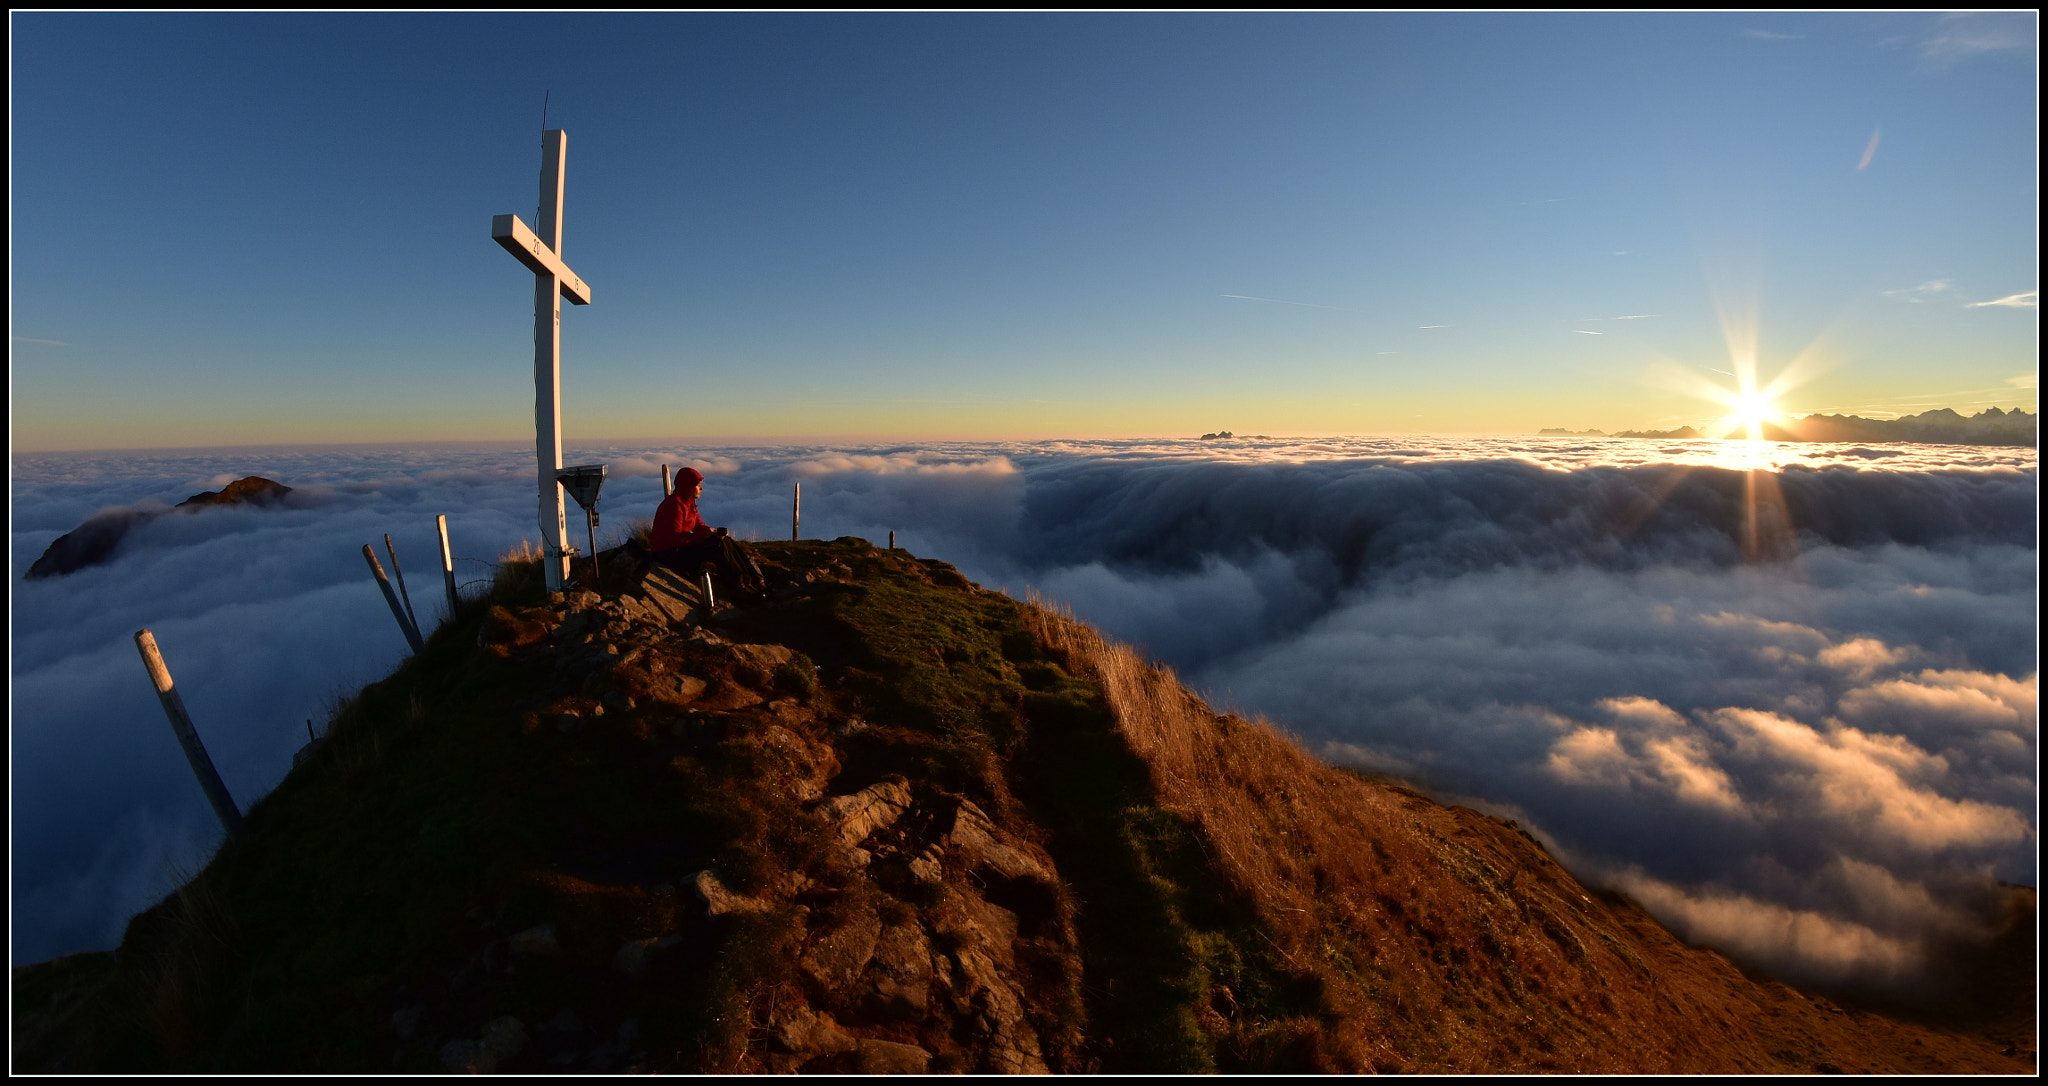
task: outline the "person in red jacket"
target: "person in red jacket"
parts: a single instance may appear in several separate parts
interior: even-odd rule
[[[650,534],[650,550],[655,560],[693,576],[707,565],[717,567],[731,585],[742,594],[759,597],[765,594],[765,584],[759,567],[725,528],[706,526],[697,510],[697,500],[703,490],[703,476],[693,468],[683,467],[675,474],[672,493],[658,506]]]

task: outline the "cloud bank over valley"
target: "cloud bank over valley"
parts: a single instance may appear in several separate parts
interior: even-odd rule
[[[1062,443],[773,449],[587,448],[569,459],[611,464],[600,543],[654,508],[662,463],[704,471],[706,519],[766,539],[787,533],[791,484],[803,482],[805,536],[887,538],[1020,597],[1034,591],[1150,652],[1221,707],[1266,716],[1333,760],[1391,774],[1520,820],[1586,878],[1628,892],[1683,935],[1799,979],[1900,988],[1923,978],[1949,947],[1983,940],[2009,905],[1999,883],[2036,883],[2036,469],[2033,449],[1417,437],[1395,440]],[[194,451],[15,459],[13,560],[14,961],[113,944],[127,918],[200,863],[219,835],[163,721],[129,638],[150,626],[231,790],[244,805],[275,784],[334,699],[393,667],[405,646],[360,558],[360,546],[392,533],[425,625],[441,610],[433,515],[447,512],[457,554],[487,561],[532,535],[531,450],[491,448]],[[104,565],[37,582],[20,576],[53,539],[107,508],[163,506],[248,473],[293,486],[287,505],[149,520]],[[488,576],[483,561],[463,561],[463,579]]]

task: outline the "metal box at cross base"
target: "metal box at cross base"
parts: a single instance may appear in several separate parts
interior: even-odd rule
[[[587,526],[593,582],[601,580],[595,538],[595,528],[599,522],[597,507],[600,492],[606,473],[604,464],[565,467],[558,472],[556,477],[568,494],[586,513]]]
[[[597,464],[566,467],[559,471],[557,477],[570,497],[589,514],[593,525],[597,524],[599,494],[607,472],[607,465]]]

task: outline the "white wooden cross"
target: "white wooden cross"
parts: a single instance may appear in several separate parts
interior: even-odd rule
[[[546,584],[550,592],[561,591],[569,569],[563,492],[557,477],[562,465],[560,413],[560,299],[567,296],[576,305],[590,304],[590,289],[561,259],[562,219],[566,148],[564,130],[544,130],[537,230],[530,230],[515,214],[497,215],[492,220],[492,237],[536,274],[534,352],[536,451],[538,463],[539,513]]]

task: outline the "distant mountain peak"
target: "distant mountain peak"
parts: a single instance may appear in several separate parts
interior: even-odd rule
[[[170,509],[116,509],[95,514],[77,528],[55,539],[24,575],[26,580],[65,575],[109,560],[121,541],[133,530],[168,512],[183,511],[189,513],[203,508],[230,505],[267,506],[281,501],[293,488],[260,476],[245,476],[216,491],[204,491],[189,497]]]

